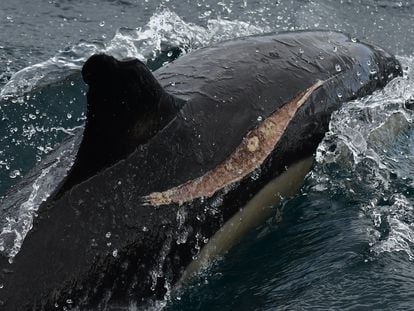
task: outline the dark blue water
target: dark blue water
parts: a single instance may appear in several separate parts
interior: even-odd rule
[[[218,41],[246,35],[274,31],[323,28],[346,31],[357,37],[380,45],[399,56],[405,70],[405,76],[395,81],[384,90],[369,97],[347,104],[333,116],[329,133],[319,147],[313,167],[299,194],[274,209],[273,216],[264,224],[249,234],[244,240],[195,279],[191,285],[155,304],[155,308],[171,310],[227,310],[380,309],[411,310],[414,302],[414,179],[414,135],[412,106],[408,104],[414,93],[413,75],[414,55],[414,1],[379,1],[370,0],[348,1],[180,1],[123,0],[91,1],[1,0],[0,9],[0,195],[5,195],[12,185],[22,180],[23,176],[65,137],[73,135],[84,122],[85,86],[78,75],[81,65],[88,56],[98,51],[104,51],[118,57],[139,57],[155,69],[171,59],[173,51],[187,52]],[[59,177],[61,172],[50,170],[36,183],[30,201],[19,202],[15,193],[8,193],[5,200],[15,197],[22,210],[20,223],[2,219],[0,236],[14,230],[22,232],[30,227],[31,218],[38,205]],[[131,301],[131,310],[136,309]]]

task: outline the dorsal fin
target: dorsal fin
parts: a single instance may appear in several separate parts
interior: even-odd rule
[[[83,66],[82,73],[83,79],[89,86],[87,97],[87,117],[83,137],[75,162],[59,192],[61,194],[75,185],[87,179],[103,169],[126,157],[135,150],[138,145],[145,143],[166,125],[175,115],[179,109],[178,101],[172,96],[165,92],[146,65],[137,59],[131,59],[120,61],[111,56],[103,54],[97,54],[90,57]]]

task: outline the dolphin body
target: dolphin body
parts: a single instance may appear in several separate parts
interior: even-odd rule
[[[40,206],[37,216],[19,251],[11,264],[5,254],[0,257],[0,301],[2,310],[58,310],[76,307],[81,310],[99,310],[132,302],[143,304],[151,299],[162,299],[170,287],[179,282],[194,259],[211,246],[208,242],[231,218],[272,180],[278,178],[313,154],[327,129],[331,115],[342,103],[371,93],[402,73],[398,61],[391,55],[377,47],[358,42],[341,33],[313,31],[275,34],[237,39],[194,51],[151,73],[144,64],[134,59],[119,61],[107,55],[94,55],[85,64],[82,71],[84,80],[89,85],[86,125],[74,165],[52,196]],[[282,183],[290,180],[288,173]]]

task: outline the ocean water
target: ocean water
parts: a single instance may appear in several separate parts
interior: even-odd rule
[[[13,242],[18,245],[20,236],[29,230],[35,209],[48,195],[56,182],[62,178],[73,157],[73,146],[62,149],[59,159],[48,159],[46,154],[81,128],[84,121],[86,87],[80,79],[80,68],[87,57],[96,52],[105,52],[118,57],[137,57],[146,62],[154,70],[179,55],[215,42],[252,34],[303,29],[330,29],[348,32],[354,37],[380,45],[398,56],[404,68],[404,77],[396,79],[384,89],[370,96],[346,104],[332,116],[329,131],[318,148],[312,170],[308,175],[300,192],[274,209],[272,217],[248,235],[242,242],[196,277],[192,283],[179,292],[171,293],[150,308],[170,310],[305,310],[312,309],[364,310],[411,310],[414,303],[414,131],[414,1],[365,0],[353,1],[305,1],[235,0],[229,1],[137,0],[76,1],[66,0],[1,0],[0,8],[0,196],[4,197],[2,211],[11,203],[20,205],[21,213],[17,221],[2,216],[0,237],[17,231]],[[42,175],[34,181],[28,200],[22,202],[20,196],[6,191],[25,177],[43,159]],[[132,302],[130,310],[137,310]]]

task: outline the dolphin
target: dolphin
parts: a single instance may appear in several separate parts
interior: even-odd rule
[[[73,167],[48,199],[41,204],[32,226],[18,252],[11,258],[3,251],[0,257],[0,303],[3,310],[64,310],[76,307],[80,310],[104,310],[134,302],[139,305],[163,298],[170,289],[184,283],[207,262],[236,243],[242,234],[259,223],[269,212],[269,207],[287,196],[294,195],[310,168],[313,154],[328,128],[331,113],[347,101],[370,94],[403,73],[395,57],[378,47],[357,41],[342,33],[327,31],[301,31],[240,38],[193,51],[152,72],[138,59],[118,60],[111,56],[100,54],[91,56],[83,66],[82,75],[89,88],[87,96],[87,116],[84,131],[75,138],[80,141]]]

